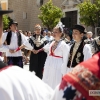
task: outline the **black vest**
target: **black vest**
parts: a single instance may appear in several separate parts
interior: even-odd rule
[[[78,48],[78,50],[77,50],[72,62],[72,65],[71,62],[73,51],[73,50],[75,43],[73,44],[70,50],[70,53],[68,62],[67,67],[71,67],[69,66],[74,67],[78,64],[84,60],[83,50],[84,46],[84,42],[82,41]]]
[[[11,41],[12,33],[11,31],[9,32],[8,33],[6,39],[6,41],[7,45],[10,45]],[[18,46],[21,46],[22,42],[22,38],[20,32],[17,32],[18,44]]]

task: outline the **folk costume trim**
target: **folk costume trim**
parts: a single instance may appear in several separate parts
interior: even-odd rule
[[[63,41],[61,40],[59,41],[57,41],[53,42],[56,43],[52,45],[50,49],[50,52],[49,56],[53,56],[59,58],[63,58],[63,57],[55,55],[54,52],[58,45],[60,41]]]
[[[100,79],[95,76],[91,71],[83,66],[79,65],[77,66],[69,73],[64,77],[64,81],[65,79],[67,83],[68,82],[71,84],[80,92],[88,99],[86,100],[100,100],[100,97],[98,96],[89,96],[89,90],[96,90],[100,89]]]
[[[40,34],[41,35],[36,36],[38,35],[33,35],[29,40],[29,44],[30,42],[33,47],[34,47],[35,44],[37,48],[38,47],[42,46],[42,45],[47,43],[47,40]]]
[[[15,51],[17,52],[17,51],[21,50],[19,46]]]
[[[71,68],[69,67],[74,67],[78,64],[83,61],[84,57],[83,52],[84,45],[84,41],[82,41],[78,47],[78,48],[73,58],[73,52],[75,44],[76,43],[73,44],[70,50],[69,58],[67,66],[67,67]]]
[[[3,68],[0,68],[0,72],[9,68],[10,67],[12,67],[12,65],[8,65],[10,66],[3,66]]]

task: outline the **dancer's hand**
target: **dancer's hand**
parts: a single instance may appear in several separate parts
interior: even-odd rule
[[[36,54],[38,53],[38,50],[32,50],[33,53]]]
[[[9,52],[11,53],[15,53],[17,51],[15,50],[11,50],[10,48]]]

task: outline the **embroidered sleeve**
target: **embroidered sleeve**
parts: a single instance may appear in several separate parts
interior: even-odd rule
[[[62,80],[62,81],[60,85],[58,85],[54,91],[54,93],[51,99],[52,100],[86,100],[86,98],[74,87],[69,83],[65,82],[66,83],[62,83],[64,80]],[[61,85],[63,87],[61,90]]]

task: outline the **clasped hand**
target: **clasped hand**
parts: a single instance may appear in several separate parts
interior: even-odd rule
[[[17,51],[15,50],[10,49],[9,52],[11,53],[15,53]]]
[[[33,53],[36,54],[38,53],[38,50],[32,50]]]
[[[11,53],[15,53],[17,51],[15,50],[10,49],[9,52]],[[37,50],[32,50],[33,53],[36,54],[40,51]]]

